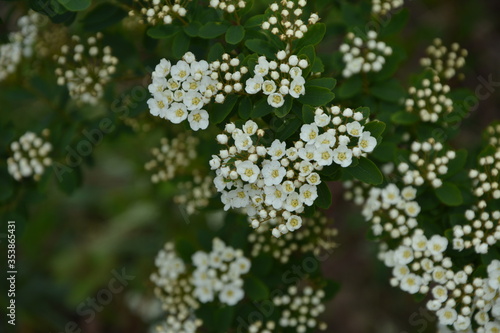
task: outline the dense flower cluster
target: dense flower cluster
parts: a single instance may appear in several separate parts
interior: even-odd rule
[[[166,321],[157,330],[162,333],[193,333],[202,325],[202,321],[196,317],[194,311],[203,303],[215,301],[216,297],[222,304],[236,305],[244,296],[242,275],[248,273],[252,263],[244,256],[242,251],[228,246],[220,239],[214,238],[211,252],[198,251],[192,255],[192,266],[186,263],[176,254],[173,243],[167,243],[164,248],[159,252],[155,261],[158,271],[152,274],[151,279],[156,286],[155,293],[162,303],[163,307],[168,313]]]
[[[246,81],[245,90],[248,94],[256,94],[260,92],[267,96],[267,101],[269,105],[275,108],[281,107],[285,102],[285,97],[289,95],[294,98],[298,98],[305,93],[305,79],[302,75],[302,70],[308,67],[310,63],[305,59],[300,59],[294,55],[288,56],[286,51],[281,51],[277,53],[278,62],[273,60],[269,61],[264,56],[258,57],[258,63],[254,69],[254,76]]]
[[[334,164],[344,167],[350,166],[354,157],[359,157],[374,150],[377,142],[362,125],[366,119],[362,113],[347,109],[341,111],[340,107],[334,106],[325,110],[317,108],[314,123],[302,125],[300,132],[300,140],[290,147],[286,143],[277,139],[273,141],[269,147],[263,146],[259,142],[264,133],[254,121],[248,120],[241,129],[231,123],[226,125],[225,133],[218,135],[217,139],[220,144],[226,145],[227,149],[221,150],[210,162],[211,168],[216,171],[215,185],[218,191],[222,193],[221,199],[226,208],[244,208],[251,219],[251,226],[256,229],[263,223],[271,221],[283,222],[273,228],[272,233],[276,238],[300,228],[302,224],[301,214],[306,206],[312,206],[318,196],[317,187],[322,181],[317,171]]]
[[[151,151],[154,158],[145,164],[145,170],[153,172],[151,179],[152,183],[156,183],[173,179],[177,175],[179,170],[183,171],[197,156],[197,151],[196,149],[199,143],[199,138],[182,133],[172,139],[164,138],[161,139],[161,145],[159,148],[155,147]]]
[[[455,151],[445,149],[442,144],[431,138],[425,142],[421,143],[416,141],[411,144],[411,153],[408,161],[399,163],[397,169],[406,185],[422,186],[425,183],[429,183],[432,187],[437,188],[441,187],[443,183],[442,177],[448,173],[448,165],[451,160],[455,159],[456,155]]]
[[[83,40],[77,35],[72,36],[70,43],[62,46],[59,53],[53,56],[58,65],[55,72],[58,77],[57,84],[62,86],[66,85],[69,91],[71,97],[80,102],[96,105],[103,94],[104,86],[109,82],[113,73],[115,73],[118,59],[112,55],[110,46],[101,47],[100,41],[103,37],[101,33],[97,33],[96,35]]]
[[[33,56],[33,50],[39,31],[39,27],[44,21],[43,16],[33,11],[29,11],[27,15],[20,17],[17,22],[19,30],[8,34],[8,43],[2,44],[0,46],[0,81],[4,80],[8,75],[14,72],[23,58],[27,58]]]
[[[248,68],[244,66],[240,66],[240,60],[236,57],[232,58],[228,53],[222,55],[222,61],[214,61],[211,65],[212,71],[211,78],[217,81],[217,94],[214,99],[218,103],[223,103],[225,100],[225,96],[231,93],[240,93],[243,89],[243,84],[240,82],[243,75],[248,74]]]
[[[27,132],[20,137],[18,141],[12,142],[10,146],[13,155],[7,159],[7,165],[9,174],[18,181],[22,180],[24,178],[32,178],[36,181],[40,180],[41,177],[46,168],[52,164],[52,160],[49,156],[49,154],[52,150],[52,146],[50,142],[47,142],[32,132]],[[44,137],[48,136],[49,130],[45,130],[41,133]]]
[[[221,303],[229,305],[234,305],[244,298],[243,281],[241,277],[249,272],[252,263],[244,256],[241,250],[226,246],[224,242],[217,238],[213,240],[212,252],[208,253],[201,251],[194,253],[192,259],[195,269],[192,276],[192,282],[195,287],[194,294],[197,299],[202,303],[213,302],[217,296]]]
[[[186,16],[187,12],[186,6],[192,0],[133,0],[139,7],[139,9],[133,9],[129,11],[129,17],[138,17],[141,24],[156,25],[166,24],[167,25],[172,23],[174,19],[179,19],[181,20]]]
[[[347,34],[345,43],[340,46],[340,50],[343,55],[343,60],[346,65],[342,73],[343,76],[347,78],[362,72],[364,73],[371,72],[378,72],[382,69],[387,57],[392,54],[392,48],[382,41],[377,41],[378,33],[371,29],[367,34],[365,39],[350,32]]]
[[[432,45],[429,46],[426,51],[427,57],[421,58],[421,64],[423,67],[432,69],[437,75],[445,79],[450,79],[456,75],[458,70],[465,65],[465,59],[468,53],[466,49],[461,49],[459,44],[453,43],[449,48],[443,45],[441,39],[437,38]]]
[[[209,176],[202,177],[195,169],[192,176],[192,180],[179,183],[177,187],[178,187],[180,193],[176,194],[173,199],[176,204],[182,205],[185,209],[187,214],[191,215],[197,212],[201,209],[209,205],[209,201],[215,194],[215,190],[213,187],[213,177]]]
[[[202,326],[202,321],[195,316],[194,312],[199,306],[199,302],[193,294],[194,287],[191,282],[185,263],[176,255],[173,243],[167,243],[164,248],[158,254],[155,260],[155,264],[159,271],[151,275],[151,281],[156,285],[155,294],[162,303],[162,309],[168,312],[166,320],[161,326],[157,327],[158,333],[195,333],[198,327]]]
[[[251,255],[256,257],[263,253],[269,253],[277,260],[285,264],[289,262],[291,256],[295,253],[306,253],[310,252],[315,255],[319,255],[321,251],[331,251],[338,245],[334,240],[338,233],[338,230],[327,226],[333,222],[320,212],[315,212],[314,217],[304,217],[302,223],[304,227],[292,233],[288,233],[279,238],[268,237],[267,233],[275,226],[270,224],[264,224],[249,234],[248,239],[252,246]],[[284,223],[272,221],[279,225]]]
[[[451,88],[446,84],[442,84],[440,77],[436,75],[431,80],[427,79],[423,79],[419,84],[419,86],[410,87],[409,92],[408,90],[409,96],[405,102],[406,111],[419,115],[420,119],[425,122],[431,122],[435,123],[445,115],[451,113],[453,110],[453,100],[447,96]]]
[[[308,30],[308,26],[316,24],[319,20],[319,16],[315,13],[310,14],[309,19],[308,17],[304,23],[303,16],[303,9],[307,4],[306,0],[293,1],[281,0],[279,2],[270,4],[270,9],[272,13],[268,20],[263,22],[261,29],[268,30],[273,34],[279,36],[281,40],[287,41],[289,42],[293,40],[302,38]]]
[[[404,0],[372,0],[372,13],[377,14],[384,15],[390,11],[400,7],[404,5]]]
[[[386,236],[395,239],[408,235],[418,224],[416,218],[421,210],[419,204],[415,201],[416,195],[416,189],[410,186],[406,187],[401,190],[394,184],[389,184],[384,188],[371,188],[367,199],[363,208],[362,213],[366,220],[371,222],[373,235],[382,237]]]
[[[211,66],[205,60],[197,61],[192,53],[188,52],[173,66],[170,62],[163,58],[157,66],[152,74],[152,83],[148,88],[153,97],[147,101],[151,114],[168,120],[175,124],[188,120],[191,129],[195,131],[207,128],[209,123],[209,114],[203,108],[217,92],[218,82],[211,77],[212,71]]]
[[[247,0],[210,0],[209,6],[214,8],[218,8],[222,10],[226,11],[229,13],[233,13],[238,10],[241,9],[245,8],[247,4]]]

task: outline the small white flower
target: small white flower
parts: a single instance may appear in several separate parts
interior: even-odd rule
[[[252,120],[248,120],[243,126],[242,128],[244,133],[249,134],[247,135],[252,135],[256,133],[258,129],[258,125],[253,121]]]
[[[265,95],[269,95],[276,92],[276,84],[275,82],[270,80],[267,80],[263,82],[262,86],[262,90]]]
[[[433,235],[435,236],[432,236],[427,245],[427,249],[429,250],[432,255],[439,255],[443,253],[446,249],[448,245],[448,240],[444,237],[437,235]]]
[[[270,156],[272,160],[277,160],[282,158],[285,154],[287,152],[286,147],[286,143],[280,141],[276,139],[272,142],[271,147],[269,147],[267,152],[269,156]]]
[[[333,157],[334,153],[333,152],[330,148],[326,147],[321,147],[316,151],[315,155],[315,159],[320,166],[326,166],[331,165],[333,161]]]
[[[300,197],[298,193],[295,192],[290,194],[287,198],[285,202],[284,208],[289,211],[292,212],[297,211],[304,207]]]
[[[247,151],[253,144],[253,142],[251,136],[247,134],[237,134],[236,136],[234,132],[233,135],[235,142],[235,147],[241,151]]]
[[[289,231],[293,231],[299,229],[302,225],[302,219],[301,217],[296,215],[293,215],[289,217],[286,223],[286,227]]]
[[[317,190],[316,186],[311,185],[307,184],[303,184],[299,189],[300,196],[303,203],[308,206],[312,206],[317,197],[318,197]]]
[[[347,132],[352,136],[356,137],[360,137],[361,136],[363,132],[363,128],[364,128],[359,122],[355,121],[354,122],[348,123],[346,126]],[[368,133],[369,135],[369,132]]]
[[[262,169],[262,175],[264,178],[264,182],[266,186],[268,186],[277,185],[281,183],[286,173],[286,168],[282,167],[280,162],[275,160],[274,160],[265,164]]]
[[[203,110],[194,110],[189,114],[188,119],[191,129],[195,131],[202,129],[202,130],[207,128],[209,124],[209,116],[207,111]]]
[[[285,193],[282,187],[278,186],[267,186],[264,188],[265,198],[265,203],[268,205],[272,205],[274,209],[281,209],[283,205],[283,204],[287,197],[287,193]]]
[[[166,113],[166,118],[175,124],[178,124],[185,120],[188,116],[188,112],[186,106],[182,103],[172,103]]]
[[[422,281],[421,277],[416,275],[412,273],[409,274],[402,278],[401,283],[401,289],[411,294],[415,294],[419,292]]]
[[[319,130],[317,126],[314,124],[306,124],[301,127],[300,139],[312,145],[315,142],[319,134]]]
[[[269,105],[275,108],[279,108],[280,107],[284,104],[285,100],[283,96],[279,93],[273,93],[268,96],[267,101]]]
[[[237,166],[237,172],[241,177],[242,180],[249,183],[254,183],[257,179],[260,173],[260,169],[256,165],[249,161],[244,161]]]
[[[406,246],[400,246],[394,253],[394,259],[398,265],[406,265],[410,264],[413,260],[414,258],[414,254],[412,249]]]
[[[437,311],[437,314],[440,324],[445,325],[452,325],[455,321],[457,318],[457,313],[454,309],[449,307],[445,307]]]
[[[365,152],[372,152],[376,146],[377,145],[377,141],[374,137],[370,136],[370,132],[365,131],[367,132],[363,132],[358,141],[358,145],[361,150]]]
[[[302,77],[297,77],[291,82],[289,92],[290,95],[295,98],[299,98],[300,96],[305,94],[305,79]]]
[[[343,167],[348,167],[352,162],[352,151],[345,146],[341,145],[333,151],[334,156],[333,157],[333,161]]]
[[[408,216],[413,217],[415,217],[419,215],[421,209],[418,203],[416,202],[407,202],[404,207],[405,212]]]
[[[190,68],[189,64],[184,61],[180,61],[176,63],[178,64],[172,66],[170,70],[171,75],[174,80],[181,82],[186,80],[189,76],[191,72],[191,68]]]
[[[219,294],[219,299],[221,302],[226,304],[232,306],[236,304],[241,300],[242,300],[244,296],[244,292],[241,288],[231,284],[227,285],[225,285],[222,289]]]
[[[319,148],[321,146],[327,146],[331,148],[335,145],[336,141],[336,138],[334,134],[329,132],[324,132],[326,133],[321,134],[317,137],[315,145]]]

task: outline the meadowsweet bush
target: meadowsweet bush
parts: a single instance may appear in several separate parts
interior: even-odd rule
[[[108,273],[124,262],[134,267],[136,293],[122,299],[155,332],[308,332],[342,330],[328,325],[329,303],[341,287],[333,278],[328,262],[346,243],[331,214],[358,216],[366,221],[369,241],[377,244],[377,257],[385,267],[387,284],[409,294],[436,318],[435,331],[500,333],[500,122],[490,123],[474,148],[467,150],[457,144],[462,120],[469,116],[471,102],[481,98],[464,87],[468,52],[457,43],[426,37],[427,47],[407,55],[403,28],[412,14],[403,1],[256,1],[136,0],[132,1],[42,0],[27,5],[13,1],[9,6],[8,34],[0,46],[0,75],[2,111],[0,143],[1,209],[5,220],[18,220],[25,235],[21,244],[41,245],[36,229],[48,221],[34,222],[34,215],[58,206],[43,205],[44,196],[77,198],[90,188],[89,200],[96,206],[100,189],[118,180],[120,189],[102,194],[107,206],[94,217],[112,210],[114,219],[108,223],[109,239],[88,234],[96,242],[55,258],[47,270],[64,286],[84,268],[105,273],[70,290],[64,305],[77,310],[77,328],[97,317],[85,317],[85,296],[94,294]],[[27,247],[24,274],[40,279],[34,250]],[[67,327],[63,318],[44,319],[42,327]],[[30,332],[29,320],[41,314],[27,306],[22,315]],[[95,169],[107,170],[109,178],[92,174]],[[21,294],[19,306],[24,306],[27,295]],[[407,58],[420,65],[406,67]],[[61,212],[46,213],[59,220]],[[65,245],[76,236],[66,235]]]

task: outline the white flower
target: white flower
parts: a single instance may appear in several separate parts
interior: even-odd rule
[[[352,151],[345,146],[341,145],[333,151],[334,156],[333,157],[333,161],[343,167],[348,167],[352,162]]]
[[[330,124],[331,118],[330,116],[324,113],[321,114],[316,114],[314,120],[315,124],[319,127],[324,127]]]
[[[285,155],[286,151],[286,143],[280,141],[276,139],[272,142],[271,147],[269,147],[267,152],[269,156],[270,155],[272,160],[276,160],[280,159]]]
[[[188,120],[190,124],[191,129],[195,131],[202,129],[202,130],[207,128],[209,124],[209,117],[208,113],[204,110],[195,110],[190,113],[188,117]]]
[[[249,134],[247,135],[252,135],[256,133],[258,129],[258,125],[253,121],[252,120],[248,120],[243,126],[242,128],[244,133]]]
[[[295,192],[290,194],[287,198],[285,202],[284,208],[289,211],[291,212],[301,210],[299,209],[303,208],[303,204],[300,197],[298,193]]]
[[[457,313],[454,309],[449,307],[445,307],[437,311],[437,315],[439,320],[439,323],[443,325],[451,325],[454,323],[457,318]]]
[[[269,105],[275,108],[279,108],[280,107],[284,104],[285,100],[283,96],[279,93],[273,93],[268,96],[267,101]]]
[[[441,303],[444,303],[448,298],[448,290],[444,287],[440,285],[436,285],[432,290],[432,293],[433,297]]]
[[[247,182],[250,183],[254,183],[257,179],[260,173],[260,169],[256,165],[249,161],[244,161],[237,166],[237,172],[240,176],[242,180]]]
[[[180,103],[172,103],[170,107],[167,111],[166,114],[166,118],[175,124],[178,124],[185,120],[188,116],[188,112],[186,107],[184,104]]]
[[[326,147],[321,147],[316,151],[315,155],[315,159],[320,166],[327,166],[332,164],[333,158],[333,152],[330,148]]]
[[[208,284],[206,285],[197,286],[193,292],[193,294],[201,303],[205,303],[210,302],[214,300],[214,291]]]
[[[401,283],[401,289],[411,294],[415,294],[419,292],[422,281],[421,277],[416,275],[412,273],[410,273],[402,278]]]
[[[279,186],[267,186],[264,188],[264,192],[266,196],[265,199],[265,203],[268,205],[272,205],[274,209],[281,209],[283,205],[283,204],[287,197],[287,193],[285,193],[283,189]]]
[[[406,246],[400,246],[394,253],[394,259],[397,264],[402,265],[407,265],[413,261],[414,257],[413,250],[410,248]]]
[[[236,148],[240,150],[240,151],[244,150],[245,151],[249,149],[253,144],[252,138],[247,134],[238,134],[234,135],[236,133],[233,133],[234,140],[235,140],[235,144]]]
[[[375,148],[377,144],[377,140],[369,134],[371,133],[367,131],[363,132],[358,141],[358,145],[361,150],[365,152],[372,152],[374,148]]]
[[[286,223],[286,227],[289,231],[293,231],[299,229],[302,225],[302,219],[301,217],[296,215],[293,215],[289,217]]]
[[[155,116],[159,116],[163,118],[166,118],[167,113],[169,106],[169,104],[168,99],[160,95],[153,98],[148,99],[147,103],[150,110],[150,113]]]
[[[251,267],[251,261],[244,257],[241,257],[232,263],[231,262],[230,270],[238,275],[242,275],[248,273]]]
[[[188,78],[191,71],[189,64],[184,61],[178,61],[175,66],[174,64],[171,68],[170,72],[173,79],[180,82],[184,81]]]
[[[427,248],[433,256],[434,255],[439,255],[445,251],[447,247],[448,243],[448,240],[444,237],[437,235],[433,235],[429,241],[428,240]]]
[[[317,197],[318,197],[317,190],[316,186],[311,185],[307,184],[303,184],[299,189],[300,197],[304,204],[308,206],[312,206]]]
[[[469,317],[467,316],[458,315],[458,316],[454,324],[453,325],[454,329],[458,331],[464,331],[468,329],[471,325],[471,321]]]
[[[318,173],[313,172],[307,176],[306,181],[311,185],[319,185],[321,183],[321,179]]]
[[[321,134],[317,137],[315,145],[317,146],[315,147],[325,146],[332,147],[334,146],[336,142],[336,138],[334,134],[330,132],[326,132],[322,134]]]
[[[251,78],[246,81],[245,90],[248,94],[256,94],[262,89],[262,85],[264,81],[262,77],[261,76],[257,76],[253,78]]]
[[[258,64],[255,66],[254,71],[255,75],[263,77],[268,74],[269,70],[269,63],[266,59],[265,57],[261,56],[258,60]]]
[[[401,200],[400,196],[399,195],[399,188],[394,184],[390,184],[383,189],[381,193],[382,197],[384,203],[392,204],[396,204],[400,202]]]
[[[306,124],[301,127],[300,139],[312,145],[315,142],[318,136],[319,131],[318,127],[314,124]]]
[[[196,266],[197,270],[202,270],[202,271],[207,269],[209,264],[209,259],[208,254],[202,251],[196,251],[192,256],[192,260],[194,265]]]
[[[159,64],[157,66],[156,64],[155,70],[152,74],[152,76],[160,78],[164,78],[170,73],[171,65],[170,61],[169,61],[165,59],[161,59]]]
[[[267,80],[263,82],[262,86],[262,90],[265,95],[269,95],[275,92],[276,92],[276,84],[275,82],[270,80]]]
[[[195,91],[190,91],[185,94],[183,98],[183,102],[186,106],[188,110],[195,110],[200,109],[202,108],[204,104],[203,100],[203,96],[199,93]]]
[[[408,200],[412,200],[416,198],[416,189],[412,187],[406,187],[402,190],[401,195],[402,195],[404,199]]]
[[[266,186],[268,186],[277,185],[281,183],[286,173],[286,168],[282,167],[280,162],[275,160],[274,160],[267,163],[265,164],[262,169],[262,175],[264,178],[264,182]]]
[[[243,299],[244,295],[244,293],[242,289],[232,284],[228,284],[230,285],[225,285],[220,292],[219,296],[219,300],[223,303],[232,306],[236,304],[241,300]]]
[[[418,203],[416,202],[407,202],[404,207],[404,209],[407,215],[411,217],[415,217],[419,214],[421,209]]]
[[[350,135],[355,137],[359,137],[362,135],[363,131],[363,126],[361,126],[359,122],[355,121],[354,122],[348,123],[346,126],[347,131]],[[367,132],[368,134],[369,136],[369,132]]]
[[[211,71],[209,69],[209,65],[207,61],[203,60],[200,61],[193,61],[190,66],[191,68],[191,74],[194,78],[194,79],[198,81],[202,79],[203,76],[211,75]]]
[[[412,238],[412,248],[416,251],[425,251],[427,247],[427,238],[422,234],[415,234]]]
[[[297,98],[301,97],[300,96],[305,94],[305,79],[301,76],[294,79],[293,80],[290,85],[289,93],[292,97]]]

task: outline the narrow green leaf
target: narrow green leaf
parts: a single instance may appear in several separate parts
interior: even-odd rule
[[[226,42],[234,45],[239,43],[244,39],[245,33],[245,29],[240,25],[232,25],[227,31],[225,37]]]
[[[179,30],[178,26],[172,25],[162,25],[160,26],[152,27],[147,30],[147,35],[153,38],[160,39],[167,38],[173,36]]]
[[[240,100],[238,110],[238,115],[244,120],[245,120],[249,119],[253,108],[253,104],[252,101],[249,96],[245,96]]]
[[[382,122],[377,120],[374,120],[364,125],[364,131],[369,131],[372,136],[376,138],[380,137],[385,130],[386,126],[385,123]]]
[[[331,90],[335,87],[337,82],[336,79],[332,78],[318,78],[310,80],[307,83],[307,85],[323,87]]]
[[[322,181],[317,187],[318,197],[315,202],[316,206],[323,209],[327,209],[331,206],[332,202],[332,198],[330,190],[326,182]]]
[[[216,43],[210,48],[207,59],[210,62],[216,61],[221,59],[223,54],[224,54],[225,50],[221,43]]]
[[[364,157],[360,157],[359,162],[356,166],[352,167],[345,168],[346,172],[355,178],[365,183],[373,185],[380,185],[383,181],[383,176],[381,172],[377,166],[370,160]]]
[[[313,106],[322,106],[328,103],[334,99],[335,95],[328,89],[323,87],[313,86],[307,86],[306,88],[305,95],[300,96],[299,100],[301,103]]]
[[[210,114],[210,118],[212,123],[218,124],[222,122],[226,119],[233,109],[239,97],[238,95],[231,95],[227,96],[225,101],[221,104],[215,103]]]
[[[172,53],[174,57],[178,58],[182,58],[182,57],[189,49],[190,41],[191,41],[190,37],[186,35],[183,31],[179,31],[175,36],[173,40],[173,44]]]
[[[315,112],[316,108],[313,107],[308,105],[303,105],[302,112],[302,117],[303,121],[305,124],[309,124],[314,122]]]
[[[435,190],[436,195],[441,202],[448,206],[460,206],[463,202],[463,198],[461,192],[458,187],[454,184],[449,182],[445,182],[442,186],[436,189]]]

